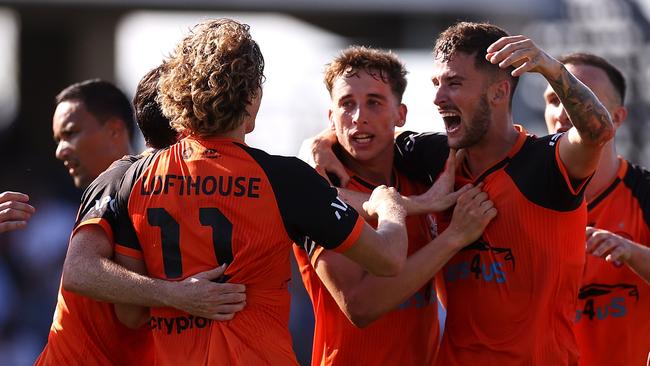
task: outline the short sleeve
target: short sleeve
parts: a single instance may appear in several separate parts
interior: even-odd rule
[[[300,245],[312,241],[327,249],[334,249],[338,251],[345,251],[357,241],[365,223],[355,210],[338,197],[337,190],[329,185],[327,181],[308,165],[299,159],[292,157],[283,157],[270,155],[260,150],[241,145],[245,150],[255,159],[265,172],[273,189],[286,230],[293,241]]]
[[[572,211],[582,204],[584,191],[590,177],[583,180],[575,181],[570,178],[559,156],[558,143],[562,134],[556,134],[539,138],[533,137],[528,137],[520,152],[515,155],[505,169],[514,182],[527,199],[536,204],[546,208],[558,211]]]
[[[97,177],[88,187],[83,193],[81,205],[75,225],[73,235],[80,227],[90,224],[100,225],[112,242],[114,239],[115,214],[111,209],[111,205],[114,201],[122,178],[124,174],[137,158],[129,156],[115,162],[104,172]]]

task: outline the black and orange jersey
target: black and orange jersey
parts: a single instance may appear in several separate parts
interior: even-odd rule
[[[137,365],[153,363],[153,342],[149,331],[146,326],[136,330],[128,329],[119,322],[114,313],[113,304],[98,301],[67,291],[60,286],[56,308],[47,344],[35,364],[40,366],[59,365]],[[83,195],[74,231],[85,225],[97,224],[106,230],[108,236],[112,238],[113,234],[104,214],[112,197],[114,198],[122,176],[137,158],[129,156],[115,162],[90,185]]]
[[[578,291],[585,259],[585,229],[587,213],[583,193],[587,180],[578,182],[571,181],[559,157],[558,141],[561,135],[553,135],[540,138],[530,135],[520,126],[516,126],[519,134],[518,140],[504,159],[476,177],[470,177],[465,168],[461,166],[456,177],[457,188],[469,183],[484,183],[483,189],[494,203],[498,213],[479,239],[456,254],[443,268],[448,313],[437,365],[575,365],[579,360],[573,325]],[[449,149],[443,135],[406,133],[399,136],[397,163],[424,179],[427,175],[437,176]],[[439,226],[443,229],[452,217],[450,211],[440,216]]]
[[[424,286],[396,309],[386,314],[368,326],[362,329],[355,327],[347,318],[318,276],[312,265],[323,251],[323,247],[294,245],[294,253],[307,291],[312,301],[315,317],[315,325],[312,356],[312,366],[325,365],[431,365],[434,361],[438,346],[439,330],[437,318],[437,305],[433,281]],[[408,237],[408,256],[417,251],[431,240],[431,221],[427,215],[407,216],[406,222]],[[422,193],[424,189],[423,185],[410,181],[402,175],[396,173],[396,188],[403,195],[413,195]],[[351,178],[346,188],[355,191],[371,193],[375,186],[350,172]]]
[[[315,240],[332,250],[344,251],[356,242],[365,223],[353,209],[339,199],[335,190],[309,166],[296,158],[274,156],[231,139],[221,138],[186,138],[169,148],[136,163],[125,176],[114,207],[119,217],[131,220],[118,220],[116,234],[117,252],[143,259],[150,276],[170,280],[179,280],[228,262],[225,275],[229,282],[246,285],[246,307],[230,321],[218,322],[192,316],[173,308],[152,308],[149,323],[153,333],[158,364],[223,365],[296,364],[288,324],[290,302],[287,284],[290,279],[290,255],[292,243]]]
[[[592,366],[617,364],[624,365],[644,365],[650,351],[650,286],[625,265],[615,265],[595,256],[587,255],[583,281],[580,289],[576,319],[576,334],[581,355],[580,364]],[[588,225],[607,230],[635,242],[647,246],[650,242],[650,172],[619,158],[620,165],[615,179],[602,193],[588,203]]]

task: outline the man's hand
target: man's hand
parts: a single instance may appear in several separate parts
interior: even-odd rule
[[[591,227],[586,227],[586,251],[587,253],[604,259],[609,262],[619,265],[622,263],[626,263],[631,259],[634,244],[627,239],[608,231]]]
[[[448,158],[445,169],[432,186],[423,194],[416,196],[404,197],[405,203],[409,215],[430,213],[435,212],[441,212],[455,204],[459,196],[471,188],[471,185],[467,185],[454,192],[455,175],[456,169],[462,162],[464,158],[464,151],[451,149]]]
[[[335,175],[339,180],[339,187],[345,187],[348,183],[350,178],[343,165],[334,153],[333,147],[337,142],[336,136],[330,129],[326,129],[310,140],[309,147],[311,155],[307,162],[322,176],[329,180],[327,174],[329,173]]]
[[[515,68],[510,75],[517,77],[527,72],[536,72],[541,74],[548,78],[556,79],[562,71],[562,64],[538,47],[533,41],[526,37],[521,35],[513,36],[503,37],[488,47],[486,57],[487,60],[493,64],[497,64],[500,68],[504,69],[511,66]]]
[[[406,216],[406,210],[404,206],[403,198],[394,187],[389,187],[382,185],[374,189],[368,201],[363,203],[363,208],[370,217],[379,216],[388,216],[397,215],[403,218]]]
[[[475,187],[471,188],[465,192],[458,198],[449,227],[442,234],[453,236],[453,242],[461,248],[472,243],[479,238],[490,221],[497,215],[497,211],[492,201],[489,200],[487,194],[481,190],[482,183]]]
[[[246,304],[245,286],[241,284],[223,283],[212,282],[223,275],[226,269],[225,264],[217,268],[196,274],[185,279],[179,282],[170,282],[172,296],[168,302],[169,306],[185,311],[193,315],[211,319],[223,321],[232,319],[236,313],[242,310]]]
[[[17,192],[5,191],[7,192],[0,193],[0,233],[23,228],[27,226],[27,222],[35,211],[35,208],[27,203],[29,200],[29,196],[25,194]]]

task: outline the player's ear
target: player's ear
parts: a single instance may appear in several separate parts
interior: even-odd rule
[[[402,103],[400,103],[399,108],[399,118],[396,124],[394,125],[397,127],[403,127],[406,121],[406,118],[408,110],[406,105]]]
[[[505,79],[501,79],[492,83],[488,88],[488,99],[491,104],[497,104],[508,103],[510,102],[511,86],[509,81]]]
[[[115,117],[111,117],[105,122],[104,127],[107,131],[109,135],[109,137],[113,139],[118,139],[125,135],[123,134],[128,134],[127,132],[126,125],[122,119]]]
[[[628,112],[626,108],[623,106],[619,106],[609,113],[611,113],[612,122],[613,122],[616,129],[618,129],[623,123],[627,117]]]
[[[333,113],[331,109],[330,110],[329,108],[328,113],[329,126],[332,131],[336,131],[336,126],[333,117]]]

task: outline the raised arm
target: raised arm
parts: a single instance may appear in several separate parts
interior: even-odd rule
[[[485,194],[477,187],[468,190],[461,195],[455,208],[450,226],[439,236],[415,253],[408,257],[403,269],[398,276],[388,278],[372,276],[355,263],[337,253],[330,251],[323,251],[315,260],[314,267],[318,275],[343,312],[353,324],[359,327],[366,326],[386,313],[396,308],[433,278],[449,259],[463,247],[471,243],[481,235],[485,227],[496,214],[496,210]]]
[[[625,264],[647,282],[650,283],[650,248],[637,243],[615,234],[608,231],[591,227],[587,227],[586,232],[587,244],[587,253],[604,259],[610,262],[626,263]]]
[[[72,236],[64,264],[62,283],[64,289],[102,301],[137,305],[149,307],[166,306],[173,307],[197,316],[218,320],[229,320],[245,306],[245,286],[240,284],[218,283],[210,281],[221,276],[225,270],[224,266],[192,276],[182,281],[174,282],[155,279],[142,275],[143,268],[138,267],[131,270],[113,261],[113,244],[100,225],[82,225]]]
[[[571,129],[561,138],[559,148],[560,157],[565,166],[570,177],[576,179],[583,179],[591,175],[597,167],[603,146],[614,137],[615,130],[609,113],[590,89],[577,79],[558,61],[546,53],[525,36],[520,35],[502,38],[490,46],[487,51],[486,57],[492,64],[497,64],[502,68],[514,67],[513,76],[519,76],[526,72],[537,72],[544,76],[557,95],[573,125]]]

